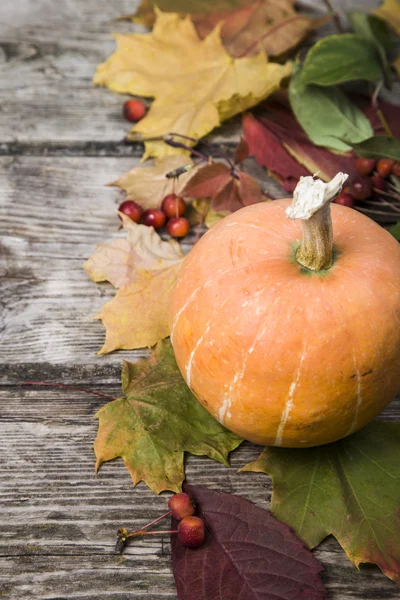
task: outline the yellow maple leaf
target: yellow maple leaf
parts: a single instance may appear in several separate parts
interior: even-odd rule
[[[107,244],[101,244],[84,265],[84,269],[95,282],[107,281],[120,288],[116,296],[102,308],[96,318],[101,319],[106,329],[106,338],[105,343],[99,354],[107,353],[117,349],[132,349],[152,346],[169,335],[168,315],[172,290],[184,256],[179,244],[175,240],[163,241],[152,227],[136,224],[122,214],[124,228],[128,234],[126,239],[115,240]]]
[[[383,4],[371,13],[383,20],[400,36],[400,0],[384,0]]]
[[[159,341],[170,335],[168,320],[172,293],[181,264],[179,262],[169,267],[152,272],[146,271],[140,271],[135,281],[121,288],[113,299],[104,306],[96,317],[101,319],[106,329],[106,341],[98,354],[105,354],[117,349],[133,349],[153,346]]]
[[[154,166],[141,167],[137,167],[125,173],[109,185],[118,186],[127,192],[127,199],[131,199],[138,203],[144,210],[152,208],[160,208],[163,198],[168,194],[173,192],[179,195],[184,186],[196,171],[198,167],[194,167],[190,158],[178,155],[165,157],[156,161]],[[165,177],[166,173],[176,170],[178,167],[189,165],[192,167],[187,172],[182,174],[174,181]]]
[[[128,93],[155,98],[149,112],[132,130],[130,136],[140,134],[145,138],[161,137],[173,132],[199,139],[204,136],[226,119],[258,103],[277,89],[283,78],[291,74],[290,62],[283,65],[269,62],[264,52],[251,56],[236,59],[231,57],[223,46],[218,25],[204,40],[200,39],[189,16],[183,19],[176,13],[163,13],[157,10],[157,19],[151,34],[138,34],[116,35],[118,49],[106,62],[98,66],[94,79],[95,84],[108,86],[111,90],[121,93]],[[161,157],[183,152],[166,144],[161,140],[148,140],[145,145],[145,156]]]

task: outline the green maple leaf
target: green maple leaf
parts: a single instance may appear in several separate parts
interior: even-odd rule
[[[154,492],[158,493],[164,490],[180,491],[184,476],[184,451],[197,455],[205,455],[227,466],[229,453],[243,441],[219,424],[199,403],[186,385],[178,369],[170,342],[166,341],[159,343],[154,349],[150,358],[134,363],[124,362],[122,370],[122,385],[124,397],[111,402],[102,408],[96,416],[99,420],[99,428],[94,447],[96,455],[96,472],[103,462],[119,457],[123,458],[124,462],[132,477],[134,485],[143,480]]]
[[[357,433],[333,444],[307,449],[266,448],[257,460],[247,465],[242,470],[269,473],[273,479],[272,511],[278,519],[288,524],[310,548],[317,546],[327,535],[333,534],[341,545],[349,558],[357,567],[361,563],[375,563],[390,578],[400,583],[400,424],[375,421]]]

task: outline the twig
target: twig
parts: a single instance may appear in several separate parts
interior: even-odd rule
[[[334,21],[336,28],[339,33],[344,33],[344,29],[342,25],[339,17],[337,12],[334,9],[332,5],[331,0],[323,0]]]

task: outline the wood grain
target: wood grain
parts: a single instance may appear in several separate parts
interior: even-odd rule
[[[104,341],[103,327],[91,318],[114,293],[110,284],[92,284],[80,266],[98,243],[120,236],[115,210],[120,198],[117,190],[103,185],[137,165],[142,152],[141,145],[127,146],[122,141],[130,127],[120,115],[123,97],[90,85],[94,69],[115,47],[110,31],[139,31],[138,26],[110,20],[120,15],[133,12],[138,0],[16,0],[0,4],[0,217],[1,221],[0,272],[1,279],[0,312],[0,598],[46,600],[177,600],[170,562],[170,547],[167,539],[140,539],[120,556],[114,553],[115,532],[119,526],[139,527],[165,510],[167,493],[156,497],[141,483],[135,490],[121,459],[104,465],[96,477],[92,445],[96,434],[95,412],[108,400],[67,389],[23,387],[20,382],[38,380],[69,384],[115,397],[119,395],[121,358],[135,360],[148,352],[121,352],[99,358],[95,354]],[[326,568],[323,577],[328,589],[327,600],[398,599],[398,587],[373,567],[362,567],[358,573],[331,537],[314,552]],[[257,456],[260,448],[246,443],[233,454],[230,470],[204,457],[187,457],[187,477],[190,482],[241,495],[268,509],[272,483],[266,475],[236,472],[240,467]],[[221,127],[212,138],[230,144],[239,138],[239,118]],[[248,167],[277,198],[283,191],[251,162]],[[334,7],[378,5],[374,0],[334,0]],[[400,420],[399,399],[384,412],[385,419]],[[320,0],[306,0],[300,4],[323,14],[326,6]]]

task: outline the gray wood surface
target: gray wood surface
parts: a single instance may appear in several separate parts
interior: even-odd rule
[[[104,340],[103,326],[92,318],[113,292],[111,285],[94,285],[80,267],[97,243],[120,236],[114,210],[120,198],[117,190],[103,185],[138,163],[142,148],[124,145],[122,141],[130,126],[119,116],[124,98],[90,85],[95,65],[105,59],[115,46],[109,31],[128,31],[133,26],[110,20],[133,11],[137,0],[13,0],[0,4],[0,186],[1,236],[0,355],[0,598],[46,600],[123,600],[177,598],[170,565],[170,547],[167,539],[143,539],[128,547],[122,557],[114,553],[115,532],[119,526],[138,527],[165,510],[167,495],[156,496],[142,483],[134,490],[121,460],[106,464],[95,477],[92,445],[97,431],[93,415],[107,400],[71,390],[20,387],[20,381],[43,380],[69,384],[117,397],[120,392],[119,377],[122,357],[133,361],[147,352],[119,352],[100,358],[95,355]],[[358,573],[333,539],[327,539],[315,552],[325,567],[324,578],[330,600],[398,599],[400,587],[385,578],[376,567],[364,566]],[[237,469],[256,457],[260,449],[248,443],[233,454],[230,470],[205,458],[187,457],[188,481],[238,494],[268,509],[271,487],[269,478],[260,474],[237,473]],[[216,131],[213,138],[231,142],[239,136],[237,119]],[[385,418],[399,420],[400,405],[397,400],[385,411]],[[310,0],[302,3],[323,13],[324,3]],[[283,193],[270,180],[264,183],[277,195]],[[378,2],[352,2],[365,7]],[[336,6],[350,5],[341,1]]]

